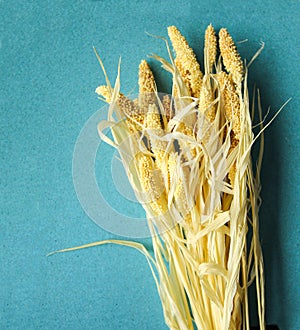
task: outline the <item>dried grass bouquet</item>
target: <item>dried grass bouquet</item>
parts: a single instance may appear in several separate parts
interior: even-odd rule
[[[152,271],[161,300],[166,324],[172,329],[250,329],[249,318],[248,287],[255,282],[260,330],[265,328],[263,257],[259,237],[258,213],[260,202],[260,182],[259,178],[263,148],[263,126],[255,137],[253,131],[254,103],[250,107],[247,83],[248,66],[242,60],[228,31],[222,27],[217,37],[213,28],[210,24],[205,31],[204,60],[204,69],[201,69],[194,53],[178,29],[174,26],[167,28],[174,52],[174,56],[165,39],[169,55],[169,62],[158,55],[152,55],[172,76],[172,95],[158,93],[154,76],[149,65],[144,59],[139,65],[139,93],[136,99],[127,98],[120,90],[120,66],[114,87],[110,83],[101,60],[97,55],[106,78],[106,85],[98,87],[96,91],[109,105],[107,120],[100,122],[98,128],[100,136],[103,140],[118,149],[127,175],[139,201],[145,209],[153,244],[153,253],[148,251],[141,243],[122,240],[112,240],[93,243],[82,247],[111,243],[116,243],[136,248],[146,256]],[[253,143],[261,136],[259,157],[254,171],[252,165],[251,154]],[[110,139],[102,131],[109,127],[114,139]],[[259,116],[262,123],[260,105],[258,107]]]

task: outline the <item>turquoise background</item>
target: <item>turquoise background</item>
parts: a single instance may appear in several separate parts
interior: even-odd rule
[[[16,1],[1,0],[0,6],[1,203],[0,234],[1,253],[0,258],[0,329],[166,329],[156,288],[146,261],[138,252],[124,247],[106,246],[47,257],[48,251],[114,237],[91,221],[81,207],[74,190],[72,179],[72,157],[75,143],[81,129],[90,116],[103,105],[94,94],[95,87],[105,82],[92,49],[93,44],[99,50],[110,77],[115,78],[118,59],[122,55],[122,90],[126,93],[137,89],[137,70],[140,60],[153,51],[166,57],[165,45],[159,40],[149,37],[145,31],[165,37],[167,25],[176,25],[187,38],[201,61],[204,29],[211,22],[218,29],[223,26],[228,28],[235,40],[249,40],[239,45],[240,54],[249,60],[259,47],[259,41],[265,41],[265,49],[251,68],[250,85],[256,83],[260,90],[265,111],[270,105],[272,115],[289,97],[293,98],[266,132],[266,148],[262,174],[262,184],[261,235],[265,258],[267,321],[277,323],[281,329],[300,329],[299,250],[300,227],[299,222],[299,86],[299,16],[300,4],[299,0],[277,1],[219,1],[213,0],[191,1],[73,1]],[[162,81],[166,76],[159,72],[159,64],[153,64],[159,85],[166,92],[168,88]],[[125,202],[122,206],[124,213],[132,211]],[[111,195],[112,201],[117,200],[118,196]]]

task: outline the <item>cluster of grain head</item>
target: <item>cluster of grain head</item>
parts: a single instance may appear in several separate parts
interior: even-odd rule
[[[162,237],[165,242],[168,253],[174,249],[174,261],[177,265],[172,271],[179,272],[172,276],[172,281],[183,281],[177,287],[176,295],[180,293],[188,296],[194,319],[199,328],[227,329],[231,323],[232,328],[241,327],[241,301],[247,297],[242,291],[247,289],[248,283],[240,285],[241,262],[242,258],[241,249],[245,249],[245,242],[234,236],[245,224],[247,217],[247,208],[230,212],[232,199],[236,205],[244,205],[244,200],[239,204],[235,195],[240,191],[244,194],[246,179],[236,175],[239,157],[244,147],[243,139],[244,127],[242,111],[249,110],[245,105],[243,92],[244,66],[233,40],[226,29],[221,29],[217,38],[213,25],[209,25],[206,30],[204,44],[204,76],[201,70],[195,54],[179,30],[174,26],[168,27],[168,34],[174,50],[175,59],[171,56],[171,64],[162,59],[163,66],[169,68],[173,79],[172,96],[161,97],[158,93],[153,72],[146,61],[142,60],[139,66],[139,97],[134,102],[119,92],[116,103],[124,117],[130,132],[136,133],[139,138],[139,154],[134,158],[137,176],[144,194],[143,205],[149,215],[163,217],[168,213],[176,219],[176,226]],[[95,91],[110,104],[112,97],[112,90],[106,86],[101,86]],[[236,257],[234,271],[226,267]],[[177,240],[181,242],[178,246],[174,245]],[[244,183],[243,187],[236,177]]]
[[[178,29],[173,26],[168,29],[169,34],[176,57],[174,62],[191,96],[198,99],[198,120],[195,116],[195,112],[185,117],[183,121],[178,127],[178,131],[198,140],[194,132],[200,129],[203,131],[208,126],[213,126],[216,132],[226,123],[226,132],[230,135],[231,141],[230,153],[238,144],[241,128],[240,97],[241,87],[244,71],[244,66],[236,47],[230,35],[226,29],[220,29],[218,41],[213,26],[209,25],[205,33],[205,45],[204,49],[205,75],[203,76],[195,55],[185,39],[181,34]],[[228,175],[230,183],[234,184],[235,168],[235,163],[229,171]],[[223,65],[216,65],[218,50],[220,55]],[[198,136],[204,138],[203,143],[207,140],[207,135]],[[195,148],[191,154],[195,156]],[[179,86],[175,81],[174,85]],[[180,91],[176,91],[180,96]],[[196,124],[196,130],[194,128]]]
[[[203,157],[198,157],[201,150],[209,147],[207,144],[214,131],[217,139],[224,139],[229,134],[231,144],[228,154],[238,146],[241,128],[240,99],[241,84],[243,77],[243,64],[231,37],[226,29],[221,29],[218,38],[212,25],[206,28],[204,43],[204,62],[205,74],[202,73],[195,54],[185,38],[175,26],[168,27],[168,32],[175,54],[173,77],[173,87],[175,102],[170,96],[166,95],[159,101],[154,75],[147,61],[142,60],[139,66],[138,80],[139,84],[139,95],[137,100],[132,101],[120,92],[116,100],[116,104],[125,118],[130,132],[140,132],[144,137],[146,151],[151,153],[155,165],[162,173],[167,193],[169,190],[168,163],[173,161],[169,155],[174,149],[176,143],[179,148],[180,157],[181,161],[203,161]],[[178,185],[173,196],[175,205],[186,205],[182,183],[178,180]],[[107,86],[100,86],[95,90],[110,104],[112,96],[112,90]],[[169,142],[163,137],[171,131],[181,133],[180,139]],[[229,183],[233,185],[236,169],[235,162],[228,171],[227,175]],[[194,101],[195,106],[181,118],[180,111]],[[180,119],[175,127],[169,127],[168,123],[177,115]],[[186,87],[181,91],[182,82]],[[182,91],[188,91],[188,95],[184,95]],[[221,61],[217,60],[219,54]]]
[[[243,64],[232,39],[226,29],[221,29],[218,38],[212,25],[206,28],[204,43],[204,62],[205,74],[202,73],[195,54],[185,38],[175,26],[168,27],[168,32],[175,54],[173,76],[173,99],[166,94],[158,103],[158,97],[154,75],[147,61],[142,60],[139,66],[138,80],[139,84],[139,95],[137,100],[133,101],[120,93],[116,100],[116,104],[126,119],[129,131],[133,133],[139,131],[144,137],[146,150],[151,153],[156,167],[163,172],[164,183],[167,191],[169,190],[167,174],[169,155],[178,144],[181,161],[203,160],[199,155],[203,148],[209,148],[207,142],[215,138],[211,136],[214,132],[217,139],[225,139],[229,137],[231,146],[228,150],[228,155],[238,146],[241,132],[241,114],[240,95],[244,69]],[[112,90],[106,86],[100,86],[95,90],[110,104],[112,96]],[[227,173],[228,182],[233,186],[237,164],[234,161]],[[179,139],[170,142],[163,137],[170,132],[177,132],[181,134]],[[192,102],[196,103],[194,107],[181,118],[180,111]],[[170,120],[180,118],[176,126],[169,126]],[[183,193],[176,193],[173,198],[180,195],[179,199],[183,198]],[[183,91],[188,91],[188,95],[184,95]],[[183,83],[185,88],[179,90]]]

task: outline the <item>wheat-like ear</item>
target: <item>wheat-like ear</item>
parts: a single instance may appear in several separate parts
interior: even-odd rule
[[[223,112],[225,116],[227,121],[231,127],[230,137],[231,141],[231,145],[229,151],[230,154],[238,144],[240,139],[241,129],[241,109],[240,100],[234,84],[231,80],[229,76],[224,72],[219,72],[216,76],[219,83],[220,92],[221,96],[221,100],[223,107]],[[236,171],[236,162],[230,168],[228,176],[231,184],[233,185]]]
[[[170,96],[168,95],[164,95],[163,98],[162,103],[167,123],[168,122],[172,119],[174,115],[174,111]]]
[[[120,109],[122,113],[126,116],[127,123],[131,133],[133,133],[136,131],[140,131],[142,128],[144,124],[145,117],[145,113],[141,111],[139,107],[136,103],[136,102],[131,100],[127,97],[124,95],[120,93],[117,99],[117,105]]]
[[[152,72],[149,65],[146,60],[142,60],[139,66],[139,77],[138,81],[139,85],[139,92],[138,103],[140,110],[141,113],[145,114],[148,110],[149,103],[150,104],[154,104],[156,99],[156,91],[157,93],[156,85],[153,73]]]
[[[139,93],[155,93],[156,91],[156,85],[153,73],[149,65],[146,60],[142,60],[139,66]]]
[[[147,201],[143,205],[148,211],[150,215],[156,217],[161,216],[168,211],[168,206],[166,194],[165,190],[161,190],[162,185],[163,187],[161,174],[159,170],[155,166],[150,156],[146,155],[139,155],[137,158],[137,163],[139,171],[139,177],[143,191],[147,194]]]
[[[214,120],[216,115],[216,105],[214,91],[208,78],[203,84],[201,90],[200,95],[199,106],[198,104],[199,111],[211,124]]]
[[[238,85],[240,84],[243,78],[244,69],[242,60],[238,52],[235,44],[231,36],[228,31],[223,27],[219,32],[219,44],[220,50],[224,65],[228,73],[230,73],[234,82]]]
[[[205,70],[205,74],[213,73],[212,72],[212,70],[214,65],[216,61],[217,51],[217,40],[216,36],[215,31],[212,25],[210,24],[207,28],[205,32],[205,43],[204,52]]]
[[[241,128],[241,121],[240,104],[240,100],[235,86],[228,75],[224,72],[222,72],[217,74],[217,79],[219,83],[221,95],[223,99],[223,105],[224,113],[226,118],[232,125],[232,130],[236,138],[239,139]]]
[[[190,93],[191,96],[195,97],[199,97],[202,81],[202,77],[203,75],[200,69],[200,66],[193,51],[189,46],[186,40],[175,26],[169,26],[168,31],[169,37],[172,43],[174,51],[176,55],[175,62],[177,68]]]
[[[151,134],[148,134],[150,143],[151,150],[155,158],[155,162],[157,167],[166,174],[166,160],[168,156],[167,154],[168,142],[160,140],[164,133],[162,122],[161,115],[156,104],[149,104],[148,110],[146,116],[145,125],[147,129],[150,129]]]

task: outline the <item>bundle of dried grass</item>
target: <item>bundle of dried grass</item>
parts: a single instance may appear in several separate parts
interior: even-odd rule
[[[91,244],[84,247],[107,243],[117,243],[136,248],[146,256],[156,282],[163,308],[166,324],[173,329],[249,329],[248,288],[253,281],[256,286],[259,323],[261,330],[265,328],[263,260],[259,238],[258,218],[260,185],[259,174],[262,155],[262,147],[255,175],[253,172],[250,153],[255,139],[252,128],[247,85],[247,70],[227,29],[221,29],[218,38],[211,24],[205,32],[204,59],[204,75],[193,51],[177,28],[173,26],[167,29],[174,49],[175,59],[169,48],[170,62],[158,56],[153,55],[173,77],[173,94],[162,96],[157,92],[154,76],[147,62],[142,60],[139,69],[139,98],[133,101],[120,93],[119,74],[113,89],[107,77],[107,85],[98,87],[96,92],[110,104],[107,121],[99,124],[99,133],[104,140],[118,149],[131,184],[146,212],[153,242],[153,256],[139,243],[124,241],[107,241]],[[111,127],[114,141],[109,140],[103,133],[103,127]]]

